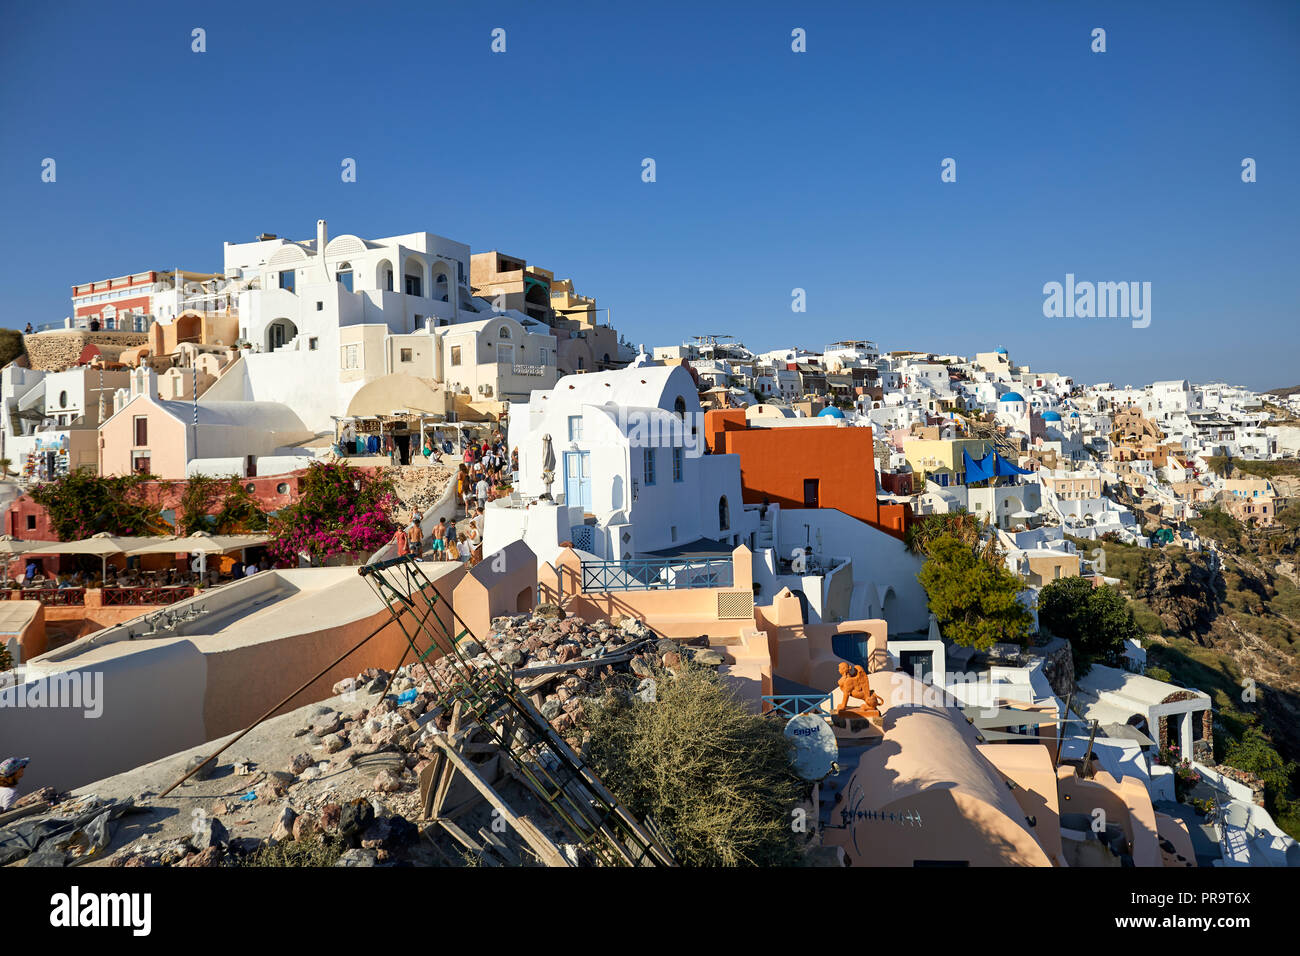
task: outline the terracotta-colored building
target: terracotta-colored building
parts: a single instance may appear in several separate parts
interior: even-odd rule
[[[881,503],[877,499],[873,434],[872,428],[840,426],[828,418],[826,424],[761,426],[747,420],[745,409],[716,409],[705,414],[705,442],[710,453],[740,455],[743,502],[759,505],[765,501],[787,508],[826,508],[838,510],[897,537],[902,537],[911,513],[909,505]]]

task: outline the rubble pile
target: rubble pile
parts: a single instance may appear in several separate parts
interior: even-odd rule
[[[324,704],[306,708],[283,766],[258,767],[235,749],[203,767],[190,780],[223,774],[227,792],[233,780],[238,791],[193,810],[189,836],[161,839],[144,835],[111,856],[111,866],[230,866],[260,849],[288,841],[325,840],[346,849],[337,866],[456,862],[455,854],[429,846],[440,831],[422,822],[421,774],[439,754],[433,738],[454,730],[458,662],[444,657],[428,663],[406,664],[393,673],[372,667],[332,688],[345,703],[340,709]],[[724,658],[703,639],[660,640],[641,622],[632,618],[587,623],[552,605],[541,605],[534,612],[495,619],[481,643],[464,637],[457,648],[470,667],[508,666],[520,687],[575,751],[581,751],[580,722],[585,710],[607,690],[616,689],[653,703],[661,676],[679,671],[688,660],[704,666],[720,666]],[[506,790],[516,776],[502,757],[502,788],[542,820],[547,812],[518,786]],[[187,770],[203,763],[205,757],[195,757]]]
[[[382,469],[380,477],[392,481],[395,495],[399,498],[401,513],[405,515],[413,511],[423,514],[435,505],[454,476],[454,471],[445,464],[435,463],[426,466],[395,466]]]

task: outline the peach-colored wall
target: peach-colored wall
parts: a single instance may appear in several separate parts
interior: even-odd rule
[[[99,429],[102,451],[101,475],[125,475],[133,473],[132,461],[135,444],[135,418],[142,416],[148,419],[147,447],[151,457],[150,472],[163,478],[185,478],[187,459],[186,425],[164,411],[145,397],[137,396],[119,413],[110,418]]]
[[[1061,797],[1062,812],[1082,813],[1090,816],[1097,807],[1105,811],[1107,822],[1121,826],[1131,845],[1134,864],[1138,867],[1159,867],[1163,865],[1158,842],[1158,832],[1154,810],[1145,786],[1135,778],[1127,777],[1118,782],[1107,772],[1099,771],[1089,781],[1079,778],[1072,767],[1059,767],[1058,772],[1058,791]]]
[[[454,584],[453,603],[469,632],[481,641],[487,636],[493,617],[511,615],[532,609],[536,604],[538,569],[536,554],[522,541],[516,541],[499,551],[487,556],[473,568],[468,568],[459,582]],[[451,585],[439,581],[439,590],[447,594]]]

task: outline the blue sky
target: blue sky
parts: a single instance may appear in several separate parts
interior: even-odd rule
[[[884,347],[968,353],[1004,345],[1016,361],[1089,381],[1226,380],[1263,388],[1300,384],[1300,107],[1300,4],[1289,2],[981,2],[797,4],[553,3],[292,4],[4,4],[0,42],[1,324],[62,320],[72,284],[149,269],[220,270],[223,241],[248,241],[262,231],[310,239],[316,218],[328,218],[331,234],[389,235],[424,230],[515,255],[574,280],[634,343],[671,344],[697,332],[733,334],[758,350],[868,336]],[[1081,280],[1151,282],[1152,324],[1139,330],[1123,319],[1045,319],[1042,286],[1069,273]],[[340,181],[342,158],[357,160],[357,183]],[[1257,160],[1258,182],[1241,182],[1242,158]],[[944,157],[957,160],[957,182],[939,181]],[[192,28],[206,29],[207,53],[191,52]],[[806,289],[807,312],[791,312],[791,289]],[[57,182],[40,182],[44,157],[57,160]],[[791,52],[793,28],[807,30],[807,53]],[[1092,28],[1106,29],[1106,53],[1090,51]],[[491,53],[491,30],[506,29],[506,53]],[[655,158],[657,182],[641,181],[642,158]]]

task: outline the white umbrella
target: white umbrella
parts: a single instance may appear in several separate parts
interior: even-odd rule
[[[547,433],[542,440],[542,479],[546,487],[545,499],[551,500],[551,486],[554,482],[556,462],[551,436]]]
[[[106,576],[106,564],[108,555],[130,553],[136,548],[149,541],[148,537],[136,537],[128,536],[116,537],[103,531],[88,538],[70,542],[56,542],[31,550],[28,554],[52,554],[65,555],[72,554],[97,555],[101,557],[103,575]]]

